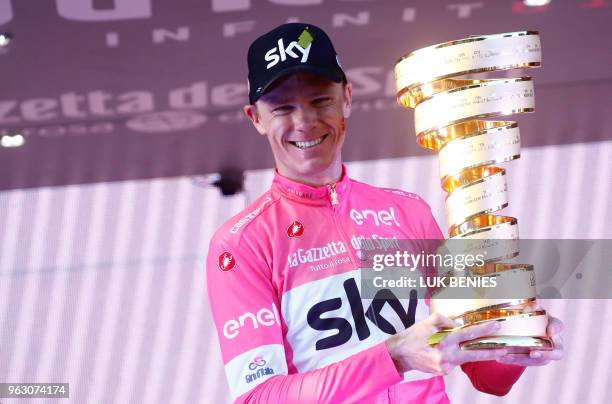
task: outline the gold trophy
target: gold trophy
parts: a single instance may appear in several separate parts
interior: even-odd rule
[[[462,349],[506,348],[512,353],[524,353],[534,349],[549,350],[553,346],[546,333],[548,318],[545,310],[531,310],[536,297],[534,267],[527,264],[509,264],[499,262],[518,255],[518,226],[516,218],[493,214],[509,205],[505,169],[497,165],[520,157],[520,135],[517,123],[499,118],[514,114],[534,111],[533,81],[530,77],[491,79],[469,79],[465,75],[521,68],[539,67],[541,63],[540,37],[537,31],[524,31],[500,34],[475,36],[422,48],[402,56],[395,65],[397,98],[402,107],[415,109],[415,130],[418,142],[422,147],[438,152],[441,186],[447,192],[446,209],[449,226],[449,240],[462,240],[463,251],[472,254],[483,252],[488,256],[485,264],[461,274],[481,281],[495,279],[497,288],[475,287],[456,290],[440,288],[431,293],[431,309],[455,320],[464,328],[489,321],[499,321],[501,326],[496,334],[462,343]],[[430,344],[434,345],[452,330],[445,330],[431,336]],[[457,275],[451,270],[438,275],[449,277]]]

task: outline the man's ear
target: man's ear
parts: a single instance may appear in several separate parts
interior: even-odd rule
[[[245,114],[249,119],[257,131],[262,135],[266,135],[265,127],[262,125],[260,117],[256,105],[249,105],[244,105],[243,110]]]
[[[349,118],[350,114],[351,114],[352,94],[352,85],[351,83],[347,83],[344,87],[344,93],[343,110],[343,114],[344,118]]]

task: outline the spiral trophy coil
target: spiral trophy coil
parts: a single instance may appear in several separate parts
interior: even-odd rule
[[[546,333],[548,318],[544,310],[528,310],[536,295],[534,268],[527,264],[503,264],[498,261],[518,255],[518,224],[516,218],[496,214],[508,205],[506,170],[498,165],[520,157],[520,135],[517,123],[502,118],[509,115],[534,111],[534,89],[531,77],[496,79],[467,79],[459,76],[492,71],[539,67],[541,63],[540,35],[534,31],[517,32],[470,37],[422,48],[402,56],[395,65],[397,100],[402,107],[415,109],[415,129],[417,141],[422,147],[438,152],[441,186],[447,193],[445,202],[450,240],[465,240],[464,248],[472,252],[486,249],[488,260],[484,266],[471,269],[470,276],[495,277],[498,285],[494,290],[474,289],[464,291],[461,300],[447,288],[438,289],[432,294],[431,309],[458,321],[462,328],[489,321],[501,322],[500,330],[493,335],[462,343],[462,349],[508,348],[509,352],[523,353],[533,349],[553,349]],[[503,284],[520,291],[521,298],[509,298]],[[434,345],[452,329],[436,333],[429,342]]]

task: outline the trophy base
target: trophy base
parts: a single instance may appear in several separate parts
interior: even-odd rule
[[[511,354],[527,354],[533,350],[552,350],[554,347],[553,343],[548,338],[542,337],[520,336],[490,336],[488,337],[483,337],[461,343],[460,345],[461,349],[467,350],[484,349],[506,349]]]

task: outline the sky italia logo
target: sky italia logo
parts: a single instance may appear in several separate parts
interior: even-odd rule
[[[297,266],[300,264],[316,262],[339,254],[346,253],[346,248],[342,241],[332,241],[321,247],[315,247],[308,249],[298,249],[297,252],[293,253],[288,256],[289,267],[292,268]]]

